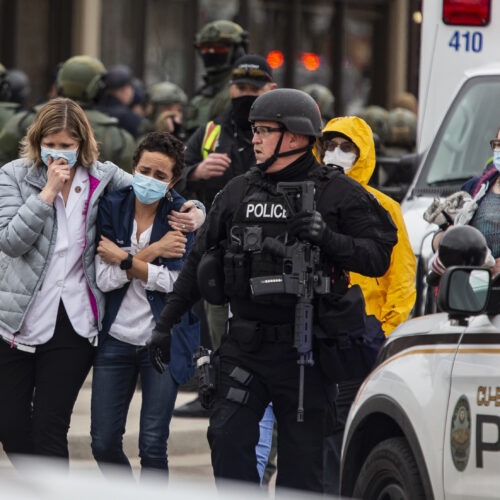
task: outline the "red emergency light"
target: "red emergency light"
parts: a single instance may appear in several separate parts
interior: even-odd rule
[[[284,61],[284,57],[282,52],[278,50],[273,50],[268,53],[267,58],[266,57],[267,62],[272,69],[276,69],[283,65]]]
[[[320,65],[320,59],[318,55],[314,53],[308,52],[306,52],[301,55],[301,60],[305,68],[309,71],[315,71],[319,69]]]
[[[443,0],[443,22],[448,25],[477,26],[485,26],[490,23],[491,5],[491,0]]]

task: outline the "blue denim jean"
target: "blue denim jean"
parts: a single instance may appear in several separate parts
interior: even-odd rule
[[[139,453],[142,471],[152,470],[168,472],[167,443],[169,428],[178,388],[167,367],[163,374],[159,374],[151,365],[147,349],[134,346],[116,339],[108,335],[98,349],[94,362],[92,382],[91,421],[92,452],[101,469],[105,474],[109,469],[108,464],[118,464],[131,471],[130,463],[123,449],[123,437],[130,403],[136,388],[138,377],[140,377],[142,393],[139,436]]]
[[[261,483],[263,479],[265,469],[268,462],[272,444],[273,432],[275,418],[271,402],[267,407],[261,420],[259,423],[260,434],[258,443],[256,447],[257,465],[258,472]]]

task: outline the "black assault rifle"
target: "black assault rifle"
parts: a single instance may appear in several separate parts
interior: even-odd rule
[[[324,275],[320,267],[320,249],[308,241],[298,240],[289,246],[274,238],[266,237],[263,242],[262,248],[275,255],[283,258],[283,273],[279,275],[250,278],[250,285],[253,295],[280,294],[293,294],[297,296],[297,302],[295,308],[294,339],[294,346],[297,350],[299,355],[298,363],[300,366],[297,422],[304,422],[304,409],[303,405],[304,391],[304,365],[314,365],[312,349],[313,321],[313,302],[314,294],[324,294],[330,292],[330,282],[329,277]],[[311,211],[315,210],[314,195],[314,184],[311,180],[302,182],[281,182],[277,184],[277,191],[283,194],[289,217],[301,211]]]

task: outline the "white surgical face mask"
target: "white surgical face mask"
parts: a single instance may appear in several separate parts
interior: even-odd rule
[[[345,173],[350,170],[354,164],[356,160],[356,154],[351,152],[347,153],[342,151],[339,147],[335,147],[334,151],[326,151],[323,158],[323,163],[326,165],[334,165],[342,167]]]

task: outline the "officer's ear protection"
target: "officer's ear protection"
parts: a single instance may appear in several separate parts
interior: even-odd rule
[[[105,79],[107,73],[102,73],[97,75],[93,77],[87,85],[84,92],[84,97],[86,101],[98,101],[102,96],[106,88]]]
[[[9,83],[6,78],[6,74],[4,72],[4,74],[0,76],[0,102],[9,102],[11,98],[12,94],[11,88]]]
[[[249,35],[248,31],[244,30],[240,33],[241,38],[241,42],[237,44],[232,46],[232,53],[230,59],[231,65],[238,59],[243,56],[247,54],[248,48],[248,43]]]

